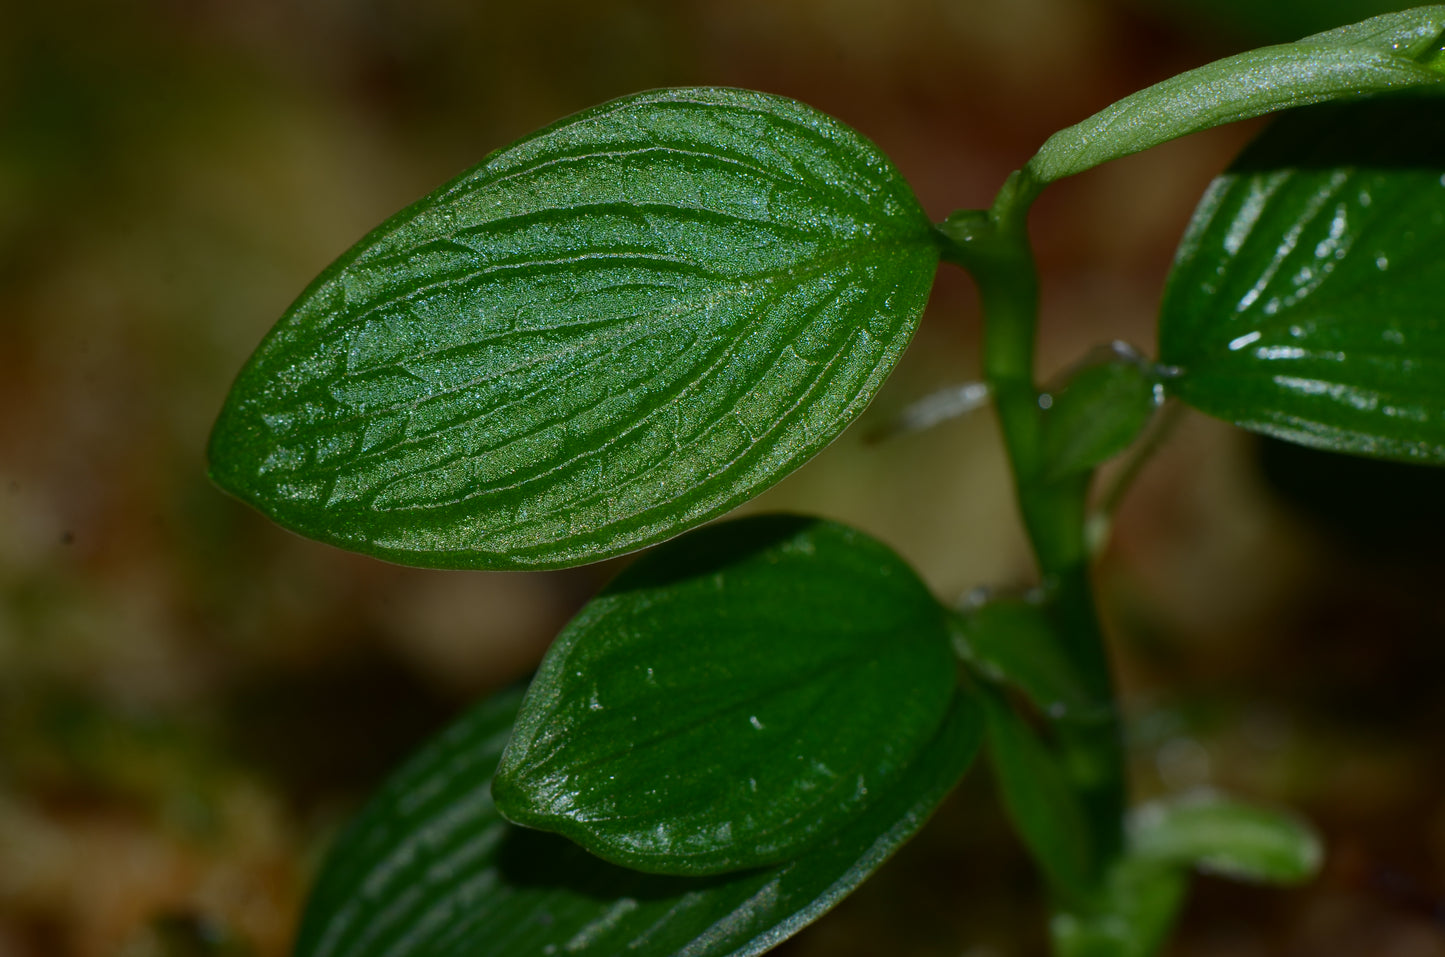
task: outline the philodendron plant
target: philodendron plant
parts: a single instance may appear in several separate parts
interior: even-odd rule
[[[1166,938],[1194,869],[1279,884],[1309,879],[1322,851],[1296,818],[1210,793],[1129,807],[1117,707],[1090,587],[1089,491],[1095,468],[1132,447],[1170,397],[1257,432],[1327,450],[1445,464],[1445,110],[1445,5],[1393,14],[1216,62],[1137,93],[1053,137],[1004,184],[993,205],[932,224],[890,160],[855,130],[794,100],[736,89],[671,89],[631,95],[574,115],[506,147],[378,227],[315,279],[240,372],[210,440],[211,473],[220,485],[298,533],[399,563],[465,569],[560,569],[652,546],[563,629],[527,690],[484,701],[396,773],[331,851],[299,930],[298,957],[384,955],[737,955],[762,953],[829,909],[916,831],[986,745],[1004,805],[1045,878],[1057,955],[1151,955]],[[828,519],[770,515],[701,526],[760,493],[832,441],[867,404],[908,346],[940,261],[967,269],[983,299],[983,365],[1041,576],[1031,595],[957,607],[939,601],[886,545]],[[1038,289],[1025,220],[1032,200],[1051,182],[1195,131],[1288,108],[1206,192],[1181,243],[1161,304],[1157,361],[1118,348],[1092,353],[1063,385],[1043,393],[1032,377]]]

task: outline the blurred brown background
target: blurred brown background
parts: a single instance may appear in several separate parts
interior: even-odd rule
[[[616,567],[543,574],[452,573],[401,569],[300,540],[217,492],[204,477],[203,442],[231,378],[267,328],[311,277],[377,222],[516,136],[578,109],[639,88],[688,84],[744,85],[800,98],[855,125],[892,155],[934,216],[988,203],[995,187],[1051,132],[1150,82],[1232,51],[1358,19],[1390,3],[1100,0],[532,0],[250,0],[0,3],[0,957],[284,955],[311,875],[328,840],[389,768],[473,698],[525,676],[557,629]],[[1173,955],[1445,955],[1445,738],[1441,582],[1445,487],[1434,470],[1371,468],[1271,447],[1189,414],[1126,503],[1098,573],[1125,693],[1137,790],[1146,795],[1210,785],[1301,808],[1325,830],[1331,859],[1316,885],[1289,893],[1199,882]],[[1031,575],[992,421],[986,413],[873,446],[859,436],[914,399],[977,374],[978,315],[967,278],[944,271],[916,343],[864,422],[751,508],[802,509],[853,523],[893,544],[947,597],[979,585],[1025,583]],[[1231,127],[1116,163],[1051,189],[1033,218],[1045,280],[1042,373],[1059,370],[1091,345],[1117,337],[1151,348],[1153,313],[1174,244],[1200,191],[1252,131]],[[835,913],[783,948],[787,954],[1038,955],[1043,945],[1040,888],[994,805],[981,767],[923,835]]]

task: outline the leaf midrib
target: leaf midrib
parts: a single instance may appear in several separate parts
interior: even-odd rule
[[[858,266],[864,259],[847,255],[849,250],[839,249],[830,254],[804,261],[806,265],[767,270],[746,279],[721,283],[713,290],[649,313],[636,313],[625,318],[598,320],[597,325],[618,325],[615,331],[599,330],[582,343],[521,362],[422,397],[368,409],[331,421],[332,428],[358,424],[375,416],[417,409],[424,403],[476,389],[479,385],[556,359],[562,351],[574,351],[602,340],[626,338],[629,331],[645,323],[663,322],[703,310],[731,296],[747,293],[752,285],[776,285],[777,293],[764,300],[763,306],[803,282],[847,266]],[[368,462],[385,461],[404,447],[433,442],[481,417],[503,411],[504,405],[434,431],[353,456],[342,456],[332,461],[348,463],[346,468],[315,465],[288,473],[301,478],[321,478],[358,470]],[[932,246],[928,233],[915,238],[899,237],[865,244],[875,253],[869,259],[886,260],[913,246]],[[427,466],[427,471],[494,451],[495,447],[474,452],[464,452]],[[665,406],[661,403],[626,431],[610,438],[604,449],[647,423]],[[367,375],[389,370],[410,373],[401,363],[409,358],[367,368]],[[757,309],[740,324],[743,332],[752,327],[764,308]],[[381,495],[387,487],[404,478],[395,478],[372,494]],[[725,343],[735,345],[744,335],[727,336]],[[360,378],[352,373],[344,373],[335,379]],[[576,371],[579,375],[596,368],[586,365]],[[508,443],[522,439],[531,432],[508,438]],[[685,391],[693,382],[683,382],[677,393]],[[492,340],[480,339],[472,345],[483,345]],[[304,398],[305,392],[297,392],[296,398]],[[552,420],[552,424],[562,423],[565,419]],[[791,277],[791,286],[783,283]]]

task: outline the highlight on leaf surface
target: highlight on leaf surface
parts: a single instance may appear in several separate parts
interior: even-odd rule
[[[1169,278],[1159,323],[1160,359],[1179,373],[1165,385],[1191,406],[1255,431],[1321,449],[1445,465],[1445,218],[1445,102],[1432,99],[1379,101],[1314,108],[1286,116],[1269,128],[1207,192],[1195,213]]]
[[[582,112],[507,147],[383,224],[330,266],[288,310],[240,373],[212,434],[210,456],[213,479],[291,530],[341,546],[414,565],[481,568],[557,567],[597,560],[662,540],[740,504],[794,469],[838,435],[867,403],[905,349],[924,308],[938,256],[929,221],[901,176],[874,145],[842,123],[790,99],[747,91],[703,88],[643,92]]]
[[[497,814],[489,795],[492,775],[521,698],[513,691],[484,702],[450,727],[392,776],[332,848],[307,905],[294,952],[297,957],[525,957],[551,953],[604,957],[623,953],[646,957],[745,957],[765,952],[816,919],[859,885],[919,829],[971,762],[981,741],[981,719],[974,703],[959,697],[908,772],[842,831],[787,864],[722,877],[694,878],[649,875],[608,864],[561,837],[511,826]]]
[[[517,823],[562,833],[602,857],[646,872],[708,874],[778,863],[805,851],[853,821],[908,773],[949,709],[957,678],[944,611],[908,566],[885,546],[851,529],[823,520],[766,515],[713,526],[667,544],[640,559],[574,619],[556,639],[532,684],[493,789],[500,811]]]

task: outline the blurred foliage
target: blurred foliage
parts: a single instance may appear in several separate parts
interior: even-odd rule
[[[386,769],[471,698],[523,676],[567,617],[618,565],[547,574],[436,573],[386,566],[294,538],[220,494],[204,479],[203,441],[232,376],[263,333],[311,277],[377,222],[507,141],[571,111],[635,89],[692,82],[750,86],[801,98],[864,131],[895,159],[934,216],[981,203],[1047,135],[1147,83],[1280,32],[1286,37],[1370,13],[1354,3],[1234,3],[1234,26],[1211,27],[1226,5],[1027,0],[998,4],[954,0],[544,0],[526,5],[454,0],[164,0],[0,3],[0,755],[0,956],[284,954],[319,851]],[[1231,429],[1191,417],[1126,500],[1099,572],[1129,710],[1136,782],[1145,797],[1209,785],[1301,809],[1330,839],[1326,877],[1305,891],[1243,893],[1206,880],[1195,893],[1173,954],[1444,954],[1445,828],[1440,562],[1431,527],[1390,509],[1399,480],[1366,494],[1310,465],[1288,478]],[[1228,128],[1119,162],[1050,190],[1033,215],[1044,278],[1043,376],[1052,375],[1099,342],[1121,337],[1147,350],[1170,252],[1198,194],[1250,132]],[[851,431],[756,506],[812,511],[858,525],[901,551],[943,596],[1030,578],[990,417],[978,415],[870,447]],[[1045,944],[1037,884],[980,772],[881,874],[784,953],[1038,955]],[[977,318],[968,281],[952,270],[942,276],[915,344],[869,414],[883,419],[915,398],[976,375]],[[1314,523],[1344,500],[1360,508],[1355,527],[1397,533],[1367,546]],[[1442,501],[1433,472],[1419,478],[1421,500]]]

